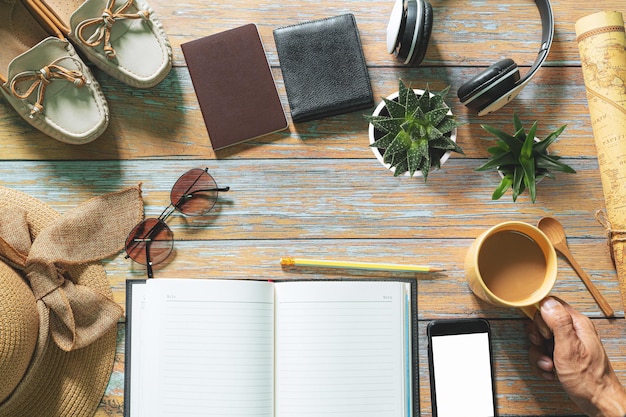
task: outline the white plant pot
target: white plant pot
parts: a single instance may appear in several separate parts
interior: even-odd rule
[[[372,147],[371,149],[378,161],[385,167],[393,173],[395,173],[395,167],[391,167],[391,165],[384,162],[383,156],[379,149]],[[376,139],[374,135],[375,127],[370,122],[368,129],[368,136],[370,145],[375,142]],[[385,107],[385,102],[381,101],[377,106],[371,115],[378,116]],[[447,151],[440,159],[440,165],[443,165],[448,159],[450,157],[451,151]],[[398,98],[400,92],[396,92],[386,97],[389,100],[394,100]],[[457,138],[457,127],[452,132],[450,137],[453,142],[456,142]],[[423,95],[425,91],[421,89],[412,89],[419,96]],[[423,176],[422,172],[418,170],[413,175],[413,177],[419,177]],[[405,176],[410,176],[408,171],[403,174]],[[451,109],[447,114],[452,115]],[[430,92],[431,97],[435,95]]]

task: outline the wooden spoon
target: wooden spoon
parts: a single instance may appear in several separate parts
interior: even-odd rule
[[[570,252],[566,240],[566,235],[563,227],[559,221],[552,217],[543,217],[538,223],[537,227],[544,232],[552,243],[555,249],[565,257],[579,276],[601,309],[606,317],[614,317],[614,312],[607,301],[595,286],[588,275],[582,269]]]

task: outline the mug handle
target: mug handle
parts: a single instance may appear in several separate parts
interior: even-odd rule
[[[535,313],[539,311],[540,309],[539,303],[534,303],[534,304],[527,306],[520,307],[520,310],[528,317],[532,320],[534,319]]]

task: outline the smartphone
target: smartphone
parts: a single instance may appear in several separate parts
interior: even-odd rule
[[[491,343],[491,332],[489,323],[482,319],[446,319],[432,321],[427,325],[429,366],[430,374],[432,413],[433,417],[496,417],[496,401]]]

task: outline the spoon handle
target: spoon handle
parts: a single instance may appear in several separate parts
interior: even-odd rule
[[[578,263],[568,251],[562,251],[562,252],[581,279],[603,312],[606,317],[614,317],[614,312],[608,302],[593,283],[590,278],[582,269]]]

